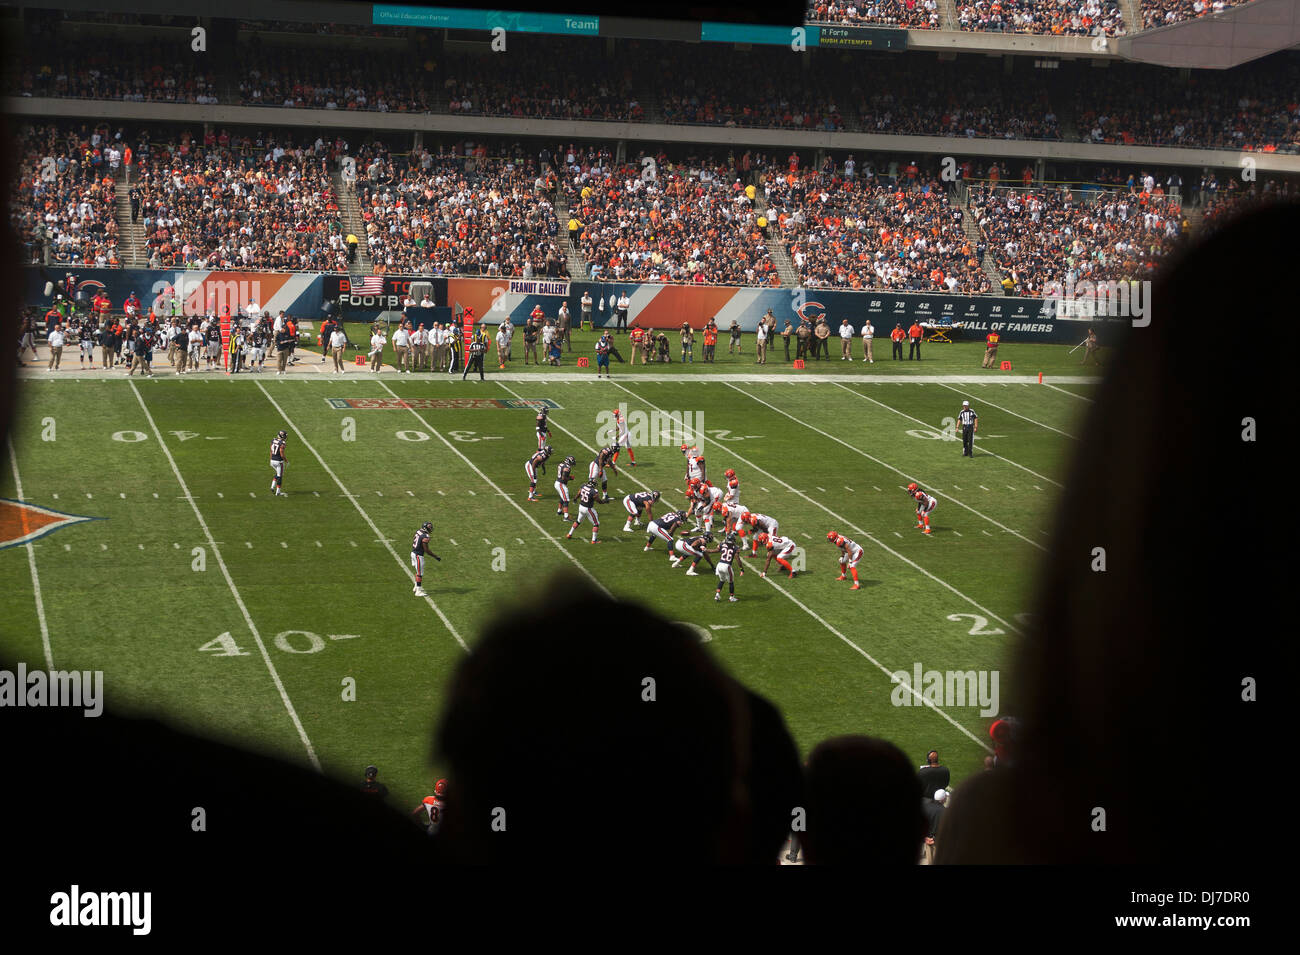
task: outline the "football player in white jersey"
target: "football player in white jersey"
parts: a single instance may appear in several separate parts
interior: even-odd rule
[[[618,456],[621,450],[626,449],[631,467],[636,467],[635,457],[631,447],[627,423],[620,410],[616,408],[613,412],[615,419],[616,430],[614,443],[615,453],[612,461],[617,464]]]
[[[692,479],[697,479],[702,482],[706,479],[705,459],[696,446],[683,444],[680,449],[686,458],[687,467],[686,478],[687,484]]]
[[[789,538],[763,532],[759,532],[755,536],[754,540],[757,545],[765,547],[767,552],[767,561],[763,570],[760,574],[760,578],[765,577],[773,559],[788,572],[789,578],[795,578],[795,571],[788,558],[793,554],[797,546],[795,542]]]
[[[779,531],[779,524],[775,519],[763,514],[746,511],[741,514],[741,526],[750,528],[757,532],[764,532],[770,535],[777,535]],[[755,556],[757,552],[757,543],[755,538],[751,538],[751,556]]]
[[[924,534],[931,535],[930,516],[937,504],[937,499],[927,493],[916,484],[912,483],[908,487],[909,494],[916,502],[917,529],[922,529]]]
[[[832,530],[827,534],[827,540],[836,545],[840,550],[839,560],[840,574],[835,580],[842,581],[846,579],[846,570],[851,574],[854,582],[851,590],[860,590],[860,585],[857,572],[857,566],[864,553],[863,548],[855,542]]]

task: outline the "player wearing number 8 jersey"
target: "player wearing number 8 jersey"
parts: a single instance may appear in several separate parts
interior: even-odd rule
[[[418,816],[423,812],[427,821],[426,830],[430,836],[437,836],[445,817],[447,788],[447,780],[440,779],[436,782],[433,794],[424,798],[421,803],[411,812],[411,816]]]
[[[766,548],[767,552],[767,561],[759,577],[765,577],[773,559],[788,572],[789,578],[795,578],[795,570],[788,559],[794,552],[797,546],[793,539],[761,532],[755,536],[755,543]]]
[[[846,570],[851,573],[854,582],[851,590],[860,590],[860,585],[857,572],[857,565],[864,553],[863,548],[855,542],[834,531],[829,531],[826,539],[836,545],[841,551],[839,558],[840,575],[835,580],[841,581],[846,579]]]

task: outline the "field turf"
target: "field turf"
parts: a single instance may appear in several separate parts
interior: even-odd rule
[[[429,763],[444,685],[485,622],[515,602],[547,600],[548,581],[560,569],[695,626],[735,677],[773,700],[803,751],[832,735],[863,732],[895,741],[917,764],[938,748],[956,783],[982,765],[988,720],[976,707],[899,707],[891,703],[890,670],[1001,670],[1001,696],[1011,693],[1008,653],[1029,609],[1036,570],[1092,386],[1074,383],[1056,389],[989,372],[987,384],[873,383],[869,374],[906,370],[877,345],[877,366],[855,363],[861,382],[800,381],[779,362],[763,370],[791,375],[788,384],[749,381],[748,362],[691,369],[690,383],[639,380],[615,364],[613,381],[491,380],[478,386],[456,380],[358,375],[25,382],[0,496],[94,519],[0,551],[0,599],[5,621],[0,651],[33,667],[102,669],[110,706],[159,715],[190,729],[307,763],[359,783],[362,766],[374,762],[399,806],[414,806],[444,767]],[[566,541],[551,485],[559,457],[572,453],[582,474],[597,445],[597,415],[625,402],[628,410],[702,413],[703,446],[712,478],[733,466],[742,482],[742,501],[774,517],[800,545],[806,570],[796,578],[758,579],[759,565],[738,579],[736,604],[713,602],[714,577],[670,569],[662,542],[643,554],[643,534],[623,532],[621,495],[646,486],[679,501],[684,459],[675,443],[635,448],[637,465],[611,477],[599,545],[588,543],[588,524]],[[549,400],[556,457],[539,483],[542,504],[527,502],[523,462],[535,447],[533,411],[523,408],[338,408],[329,399],[449,398]],[[435,522],[433,549],[444,558],[427,572],[428,600],[412,597],[408,558],[411,535],[424,519]],[[912,374],[979,374],[978,345],[927,346],[927,359]],[[837,581],[836,549],[824,539],[831,528],[857,540],[865,549],[858,592]],[[941,433],[964,397],[980,414],[981,434],[973,460]],[[1006,346],[1034,364],[1015,373],[1078,374],[1077,355],[1064,361],[1065,347]],[[939,498],[932,536],[914,530],[913,505],[900,488],[917,480]],[[288,498],[271,497],[270,439],[282,427],[289,432]],[[705,369],[739,373],[726,382],[697,377]],[[849,363],[823,362],[828,372],[844,373]],[[347,677],[355,681],[355,701],[345,700]],[[618,640],[618,619],[608,621],[609,639]]]

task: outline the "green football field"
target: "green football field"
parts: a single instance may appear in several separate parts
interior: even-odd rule
[[[30,542],[0,549],[4,657],[38,667],[104,670],[109,705],[164,716],[186,728],[307,763],[348,780],[375,762],[399,806],[414,806],[444,767],[429,764],[433,729],[450,673],[491,617],[507,606],[547,600],[553,573],[564,571],[693,626],[731,673],[779,706],[803,752],[833,734],[864,733],[892,739],[918,764],[936,747],[957,781],[981,767],[990,719],[977,706],[894,706],[892,670],[1001,671],[1000,696],[1010,697],[1009,653],[1024,625],[1062,482],[1093,391],[1090,383],[1042,384],[992,371],[975,384],[940,383],[922,375],[980,374],[978,345],[956,345],[915,369],[915,382],[874,381],[859,361],[860,380],[754,380],[748,362],[729,363],[728,381],[697,373],[682,382],[619,371],[611,382],[535,376],[475,384],[426,376],[264,376],[24,381],[0,496],[92,520],[68,523]],[[650,487],[679,502],[684,470],[679,437],[657,412],[686,414],[717,482],[727,467],[737,470],[746,507],[774,516],[800,547],[801,575],[758,578],[759,565],[737,580],[738,603],[714,602],[712,574],[690,579],[669,566],[663,543],[643,554],[644,535],[624,533],[621,494]],[[570,541],[555,511],[554,464],[571,452],[582,475],[597,446],[601,416],[620,404],[631,414],[637,465],[612,476],[597,546],[585,523]],[[542,503],[527,503],[523,463],[535,447],[533,401],[549,403],[556,458],[538,485]],[[425,519],[436,525],[427,600],[412,596],[411,535]],[[1062,347],[1020,346],[1017,374],[1079,374]],[[860,592],[837,580],[836,550],[825,538],[832,528],[864,545]],[[270,495],[269,443],[281,427],[289,433],[288,498]],[[966,397],[981,416],[976,457],[964,458],[949,425]],[[916,480],[939,499],[930,538],[915,529],[906,483]]]

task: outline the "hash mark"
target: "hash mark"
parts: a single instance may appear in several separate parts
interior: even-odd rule
[[[108,549],[106,544],[101,543],[101,550],[105,551]]]
[[[467,489],[468,492],[470,496],[476,496],[476,493],[471,489]]]
[[[93,495],[87,491],[86,495],[87,499],[89,499],[93,498]]]
[[[962,536],[960,533],[960,532],[954,530],[953,533],[957,536]]]
[[[454,546],[459,546],[456,540],[454,539],[450,539],[449,537],[450,543]]]
[[[126,496],[124,492],[122,493],[120,493],[119,496],[120,498],[125,499]]]
[[[516,538],[518,544],[522,545],[526,544],[524,540],[520,538]]]
[[[817,489],[822,492],[826,494],[826,489],[822,487],[818,487]]]
[[[846,486],[845,485],[845,490],[850,491],[848,492],[853,492],[853,488]]]
[[[350,546],[354,547],[354,548],[358,546],[355,541],[349,541]]]
[[[282,548],[287,548],[287,546],[288,546],[286,542],[282,541],[281,544]]]
[[[1033,485],[1033,487],[1037,490],[1043,490],[1040,486],[1036,485]]]
[[[221,492],[217,492],[217,496],[220,498],[224,498],[224,494]]]
[[[383,495],[382,491],[378,491],[377,489],[376,494],[381,497],[383,496]]]
[[[152,495],[154,499],[158,499],[159,498],[159,494],[155,491]]]
[[[879,492],[879,491],[883,490],[881,488],[877,486],[873,486],[875,490]]]
[[[445,496],[445,494],[442,490],[438,490],[437,492],[439,496]]]
[[[256,498],[255,492],[251,492],[250,490],[250,497]]]
[[[990,489],[985,486],[981,485],[979,485],[980,488],[987,491],[990,490]]]
[[[1012,486],[1008,485],[1007,484],[1007,488],[1014,491],[1016,488]]]
[[[983,533],[987,536],[993,536],[987,530],[983,530]]]
[[[764,493],[770,493],[768,489],[760,486],[760,490]]]
[[[896,537],[902,538],[902,534],[896,531],[894,532]]]
[[[408,495],[409,496],[414,497],[414,493],[409,490],[405,491]]]
[[[70,553],[71,548],[71,544],[64,544],[65,551],[69,551]]]
[[[250,550],[253,546],[251,542],[247,541],[246,541],[246,547]]]
[[[144,550],[144,546],[143,544],[139,544],[138,547],[142,552]]]
[[[59,499],[59,495],[55,492],[52,496],[55,500]],[[157,496],[156,494],[155,497]]]

